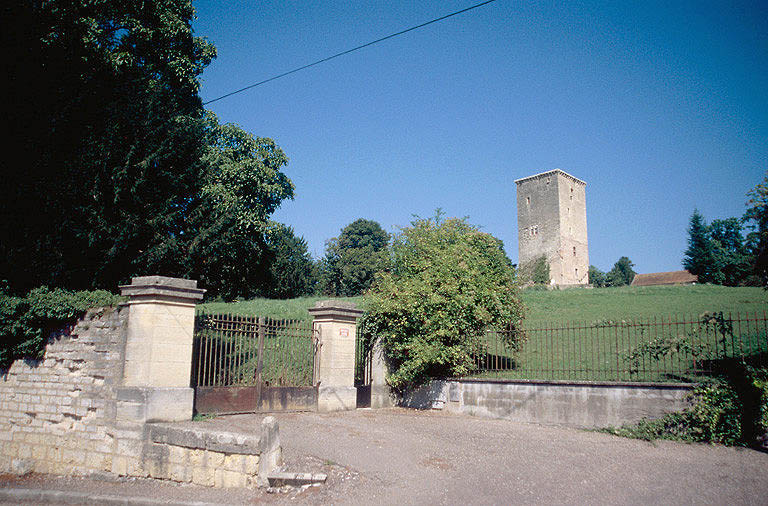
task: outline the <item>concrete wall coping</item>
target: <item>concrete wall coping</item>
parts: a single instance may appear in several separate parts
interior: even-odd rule
[[[196,422],[152,423],[146,424],[148,437],[153,442],[195,449],[201,449],[232,454],[258,455],[273,454],[280,451],[279,425],[273,416],[266,416],[258,429],[259,435],[257,436],[250,433],[239,433],[219,430],[208,427],[201,426]]]
[[[201,300],[206,290],[197,288],[197,281],[179,278],[175,278],[163,276],[144,276],[132,278],[132,283],[129,285],[120,285],[121,295],[133,298],[145,298],[148,296],[154,296],[169,297],[175,299],[183,299],[191,301]]]
[[[647,388],[670,389],[691,389],[696,387],[697,383],[673,383],[651,382],[619,382],[597,381],[573,380],[547,380],[525,379],[482,378],[446,378],[438,381],[452,382],[475,383],[514,384],[528,384],[545,385],[568,386],[584,386],[603,387],[626,388]]]
[[[161,443],[195,449],[202,449],[231,454],[259,455],[262,451],[260,444],[260,437],[244,434],[208,429],[198,429],[174,426],[170,424],[148,423],[150,440],[155,443]]]
[[[333,319],[337,318],[342,319],[356,319],[363,315],[363,311],[357,308],[356,304],[347,301],[333,300],[323,300],[317,302],[314,307],[308,309],[308,311],[315,319]]]

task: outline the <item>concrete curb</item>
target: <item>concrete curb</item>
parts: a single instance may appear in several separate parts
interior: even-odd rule
[[[124,497],[116,495],[106,495],[67,491],[23,488],[0,489],[0,502],[31,504],[95,504],[113,506],[154,506],[158,505],[171,506],[217,506],[221,503],[214,503],[191,501],[174,501],[162,500],[140,497]]]
[[[278,487],[286,485],[299,487],[305,485],[324,483],[327,479],[327,475],[322,473],[306,473],[284,472],[277,472],[268,475],[269,486]]]

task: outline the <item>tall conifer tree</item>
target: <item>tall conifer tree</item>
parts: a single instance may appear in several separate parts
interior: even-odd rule
[[[691,218],[688,233],[688,246],[683,261],[683,267],[690,272],[698,276],[700,282],[708,282],[712,281],[712,276],[715,259],[714,258],[713,247],[709,235],[709,229],[702,215],[695,209]]]

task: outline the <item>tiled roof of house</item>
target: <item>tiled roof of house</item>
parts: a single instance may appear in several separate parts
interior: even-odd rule
[[[663,272],[643,274],[637,274],[630,285],[634,286],[674,285],[677,284],[689,284],[698,282],[697,276],[692,274],[686,270],[681,271]]]

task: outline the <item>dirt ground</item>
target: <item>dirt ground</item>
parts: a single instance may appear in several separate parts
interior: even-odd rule
[[[149,496],[162,501],[193,501],[234,504],[285,502],[308,504],[591,504],[768,504],[768,454],[748,449],[668,442],[651,443],[580,430],[451,415],[440,412],[392,409],[384,410],[360,410],[335,414],[291,413],[277,414],[286,465],[290,471],[328,473],[326,485],[284,492],[203,489],[188,485],[159,484],[150,480],[126,480],[32,477],[20,481],[0,480],[0,487],[56,488],[69,487],[74,490],[101,490],[103,494]],[[258,430],[263,415],[222,416],[196,423],[238,432]]]

